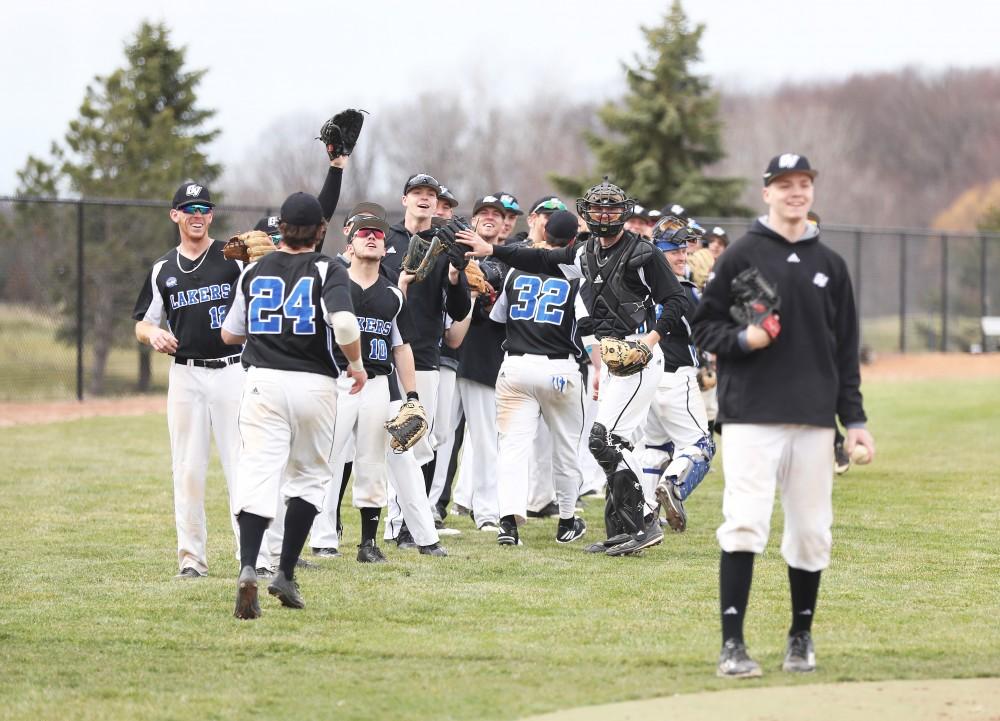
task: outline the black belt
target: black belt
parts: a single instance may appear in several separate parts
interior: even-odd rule
[[[239,362],[241,358],[240,354],[224,358],[212,359],[191,359],[179,357],[175,357],[175,364],[214,369],[222,369]]]
[[[531,354],[512,352],[508,352],[507,356],[518,356],[533,355],[544,356],[553,360],[571,360],[575,359],[574,354],[570,353]]]

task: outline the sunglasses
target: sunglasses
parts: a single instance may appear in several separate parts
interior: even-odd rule
[[[196,213],[201,213],[202,215],[206,215],[212,212],[213,208],[210,206],[198,204],[190,204],[177,209],[185,214],[192,215]]]
[[[407,183],[407,187],[413,188],[415,186],[424,185],[428,185],[440,187],[440,185],[434,177],[427,174],[418,174],[411,177]]]
[[[372,237],[377,240],[385,240],[385,233],[382,229],[368,228],[362,228],[355,233],[354,237],[363,240]]]
[[[521,210],[519,204],[515,201],[511,199],[506,199],[502,198],[501,201],[502,205],[507,209],[517,211]]]
[[[531,213],[536,213],[542,210],[566,210],[567,208],[565,204],[559,199],[549,199],[537,205]]]

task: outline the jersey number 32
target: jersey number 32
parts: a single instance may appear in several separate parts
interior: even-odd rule
[[[309,335],[315,333],[315,307],[312,300],[313,277],[301,277],[286,295],[286,284],[283,278],[272,276],[257,276],[252,279],[249,286],[248,329],[250,334],[280,334],[282,329],[282,317],[292,320],[292,332],[296,335]]]
[[[532,320],[537,322],[557,325],[561,324],[564,316],[563,306],[567,299],[571,287],[566,279],[550,277],[543,282],[540,278],[529,275],[516,277],[511,286],[516,295],[509,311],[509,317],[513,320]]]

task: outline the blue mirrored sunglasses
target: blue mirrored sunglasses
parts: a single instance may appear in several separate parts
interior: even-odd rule
[[[185,214],[191,214],[200,213],[204,215],[211,213],[214,209],[210,206],[197,204],[189,204],[178,209]]]
[[[549,210],[567,210],[566,205],[561,200],[555,199],[550,199],[537,205],[532,212],[537,213],[540,209]]]

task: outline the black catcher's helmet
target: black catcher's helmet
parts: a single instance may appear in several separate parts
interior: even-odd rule
[[[633,213],[635,201],[629,198],[621,188],[609,182],[606,175],[603,182],[590,188],[583,197],[578,199],[576,205],[578,214],[583,218],[591,232],[597,237],[613,237],[619,233]]]

